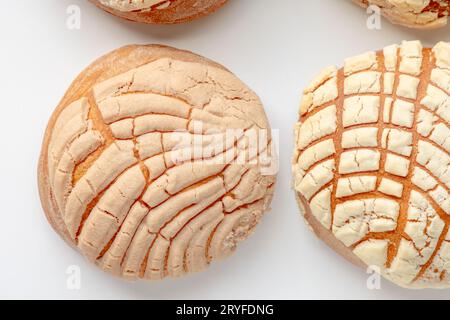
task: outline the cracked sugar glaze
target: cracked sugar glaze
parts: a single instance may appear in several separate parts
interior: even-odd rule
[[[149,11],[155,9],[163,9],[168,7],[173,0],[100,0],[100,3],[106,6],[123,12],[138,11]]]
[[[450,114],[450,44],[441,42],[432,49],[423,48],[419,41],[409,41],[387,47],[382,52],[368,52],[346,60],[343,68],[328,67],[304,91],[300,112],[302,116],[296,126],[296,147],[293,163],[295,190],[301,202],[307,206],[306,218],[319,226],[315,228],[319,235],[325,234],[339,242],[345,256],[355,256],[369,266],[377,266],[386,278],[404,287],[450,287]]]
[[[414,28],[437,28],[446,26],[450,10],[450,0],[353,0],[364,7],[372,6],[376,6],[380,8],[382,14],[392,22],[401,25]]]
[[[263,174],[263,164],[257,159],[265,152],[272,149],[273,143],[270,136],[254,155],[251,151],[245,133],[253,130],[271,131],[259,98],[230,72],[189,53],[166,48],[140,46],[136,49],[130,48],[121,58],[112,53],[114,63],[121,65],[123,59],[143,55],[148,51],[156,53],[167,50],[169,55],[187,55],[188,59],[202,62],[189,62],[166,56],[147,63],[132,61],[139,66],[99,82],[57,114],[49,135],[45,167],[48,192],[46,196],[52,202],[53,218],[59,221],[68,239],[87,258],[109,273],[129,279],[143,278],[153,280],[182,275],[203,270],[212,262],[228,256],[251,234],[269,206],[274,190],[275,174]],[[195,152],[196,148],[230,129],[239,129],[244,134],[235,136],[224,144],[218,144],[213,153],[206,155]],[[188,143],[180,146],[179,135],[194,139],[182,139]],[[109,70],[111,66],[109,62],[104,65]],[[233,161],[241,158],[249,161]],[[197,124],[202,124],[200,133]]]

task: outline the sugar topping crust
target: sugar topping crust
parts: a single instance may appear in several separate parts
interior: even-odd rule
[[[129,279],[141,278],[155,280],[168,276],[175,277],[205,269],[211,262],[229,256],[239,243],[250,235],[268,207],[272,197],[275,180],[274,174],[265,174],[259,156],[272,150],[270,130],[263,108],[257,96],[231,72],[192,54],[169,48],[137,46],[110,54],[102,69],[121,68],[119,73],[88,85],[84,93],[61,106],[55,114],[47,132],[41,160],[40,175],[41,196],[50,221],[62,235],[89,259],[108,272]],[[253,153],[246,134],[253,130],[261,130],[268,133],[268,139]],[[124,60],[146,55],[151,57],[136,62],[137,66],[128,67]],[[240,134],[224,139],[228,129],[236,129]],[[77,80],[76,86],[83,87],[83,81]],[[157,57],[152,57],[151,50],[159,53]],[[99,74],[98,69],[88,73]]]
[[[299,199],[307,208],[304,212],[308,221],[321,226],[313,228],[322,237],[332,235],[342,246],[341,253],[366,264],[378,266],[386,278],[404,287],[450,287],[450,117],[450,43],[439,42],[433,49],[424,48],[419,41],[406,41],[399,45],[390,46],[379,52],[368,52],[345,60],[344,68],[329,67],[323,70],[304,91],[300,109],[300,119],[295,129],[296,146],[293,161],[294,186]]]
[[[412,28],[429,29],[439,28],[445,26],[447,23],[450,11],[450,0],[353,0],[358,4],[364,7],[375,5],[379,7],[383,15],[393,23]]]
[[[136,11],[144,11],[162,9],[167,8],[173,0],[99,0],[101,4],[114,9],[125,12]]]

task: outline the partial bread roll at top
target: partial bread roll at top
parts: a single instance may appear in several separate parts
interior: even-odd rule
[[[402,25],[411,28],[430,29],[446,26],[450,11],[450,0],[352,0],[366,8],[371,5],[375,5],[379,7],[383,15],[393,23]]]
[[[225,4],[229,0],[89,0],[99,7],[112,14],[130,20],[144,23],[155,24],[170,24],[187,22],[209,14],[215,11]]]
[[[317,234],[334,249],[356,264],[363,266],[377,266],[386,278],[404,287],[450,287],[450,89],[450,43],[439,42],[433,49],[423,48],[419,41],[407,41],[399,45],[392,45],[379,52],[368,52],[346,60],[343,68],[330,67],[323,70],[305,90],[301,105],[300,119],[296,126],[296,146],[293,162],[295,190],[306,219]]]
[[[175,277],[202,270],[213,261],[226,257],[233,252],[237,244],[250,235],[268,207],[272,197],[275,179],[274,173],[266,170],[271,164],[272,143],[269,125],[259,98],[233,74],[218,64],[189,52],[161,46],[128,46],[113,52],[93,63],[75,80],[51,118],[44,140],[39,167],[39,184],[42,203],[48,219],[57,232],[90,260],[106,271],[125,278],[161,279],[167,276]],[[252,139],[265,135],[266,139],[258,139],[258,148],[253,148]]]

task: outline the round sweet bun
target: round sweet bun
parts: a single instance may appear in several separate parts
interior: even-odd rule
[[[365,8],[372,5],[376,5],[381,9],[381,13],[389,20],[393,23],[405,26],[410,28],[425,29],[433,29],[446,26],[450,11],[450,0],[417,0],[413,1],[407,0],[352,0],[355,2]]]
[[[248,237],[268,209],[273,194],[275,179],[272,161],[276,160],[268,122],[259,98],[233,74],[219,64],[189,52],[158,45],[135,45],[121,48],[99,59],[86,69],[73,83],[52,116],[45,134],[38,171],[40,196],[44,210],[51,225],[69,243],[102,269],[114,275],[128,279],[161,279],[167,276],[174,277],[203,270],[213,261],[228,257],[240,242]],[[255,135],[260,138],[256,141],[259,148],[253,149]]]
[[[227,3],[228,0],[89,0],[100,8],[116,16],[133,21],[150,24],[172,24],[188,22],[207,15],[214,12]]]
[[[329,67],[323,70],[304,91],[300,109],[300,118],[295,131],[296,146],[293,161],[294,186],[298,202],[307,222],[319,237],[335,250],[357,265],[374,267],[388,280],[406,288],[439,288],[450,287],[450,111],[450,43],[439,42],[433,49],[424,48],[419,41],[406,41],[399,45],[389,46],[378,52],[369,52],[345,60],[344,68]]]

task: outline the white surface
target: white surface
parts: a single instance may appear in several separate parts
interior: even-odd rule
[[[299,215],[290,184],[290,163],[293,141],[292,128],[297,119],[300,91],[321,68],[331,64],[341,64],[344,58],[406,39],[420,39],[430,46],[440,40],[450,41],[450,28],[434,31],[421,32],[390,25],[384,20],[382,30],[372,32],[366,28],[367,14],[346,0],[234,0],[216,14],[186,25],[170,26],[150,26],[135,24],[112,17],[83,0],[13,0],[0,13],[2,48],[0,52],[2,121],[1,126],[0,191],[2,202],[2,226],[0,234],[0,298],[29,298],[194,299],[238,299],[369,298],[450,298],[450,291],[407,291],[382,280],[382,290],[367,290],[365,272],[349,264],[313,236]],[[73,79],[94,59],[120,46],[131,43],[162,43],[193,51],[222,63],[245,81],[263,99],[272,127],[280,130],[281,144],[281,167],[272,213],[266,216],[253,237],[243,244],[231,259],[214,265],[206,272],[175,281],[127,283],[104,274],[67,246],[52,230],[45,219],[38,198],[36,170],[41,141],[48,118]],[[82,288],[76,292],[66,288],[66,270],[69,265],[80,265],[82,273]],[[66,26],[67,7],[72,4],[80,6],[82,14],[81,30],[70,31]]]

